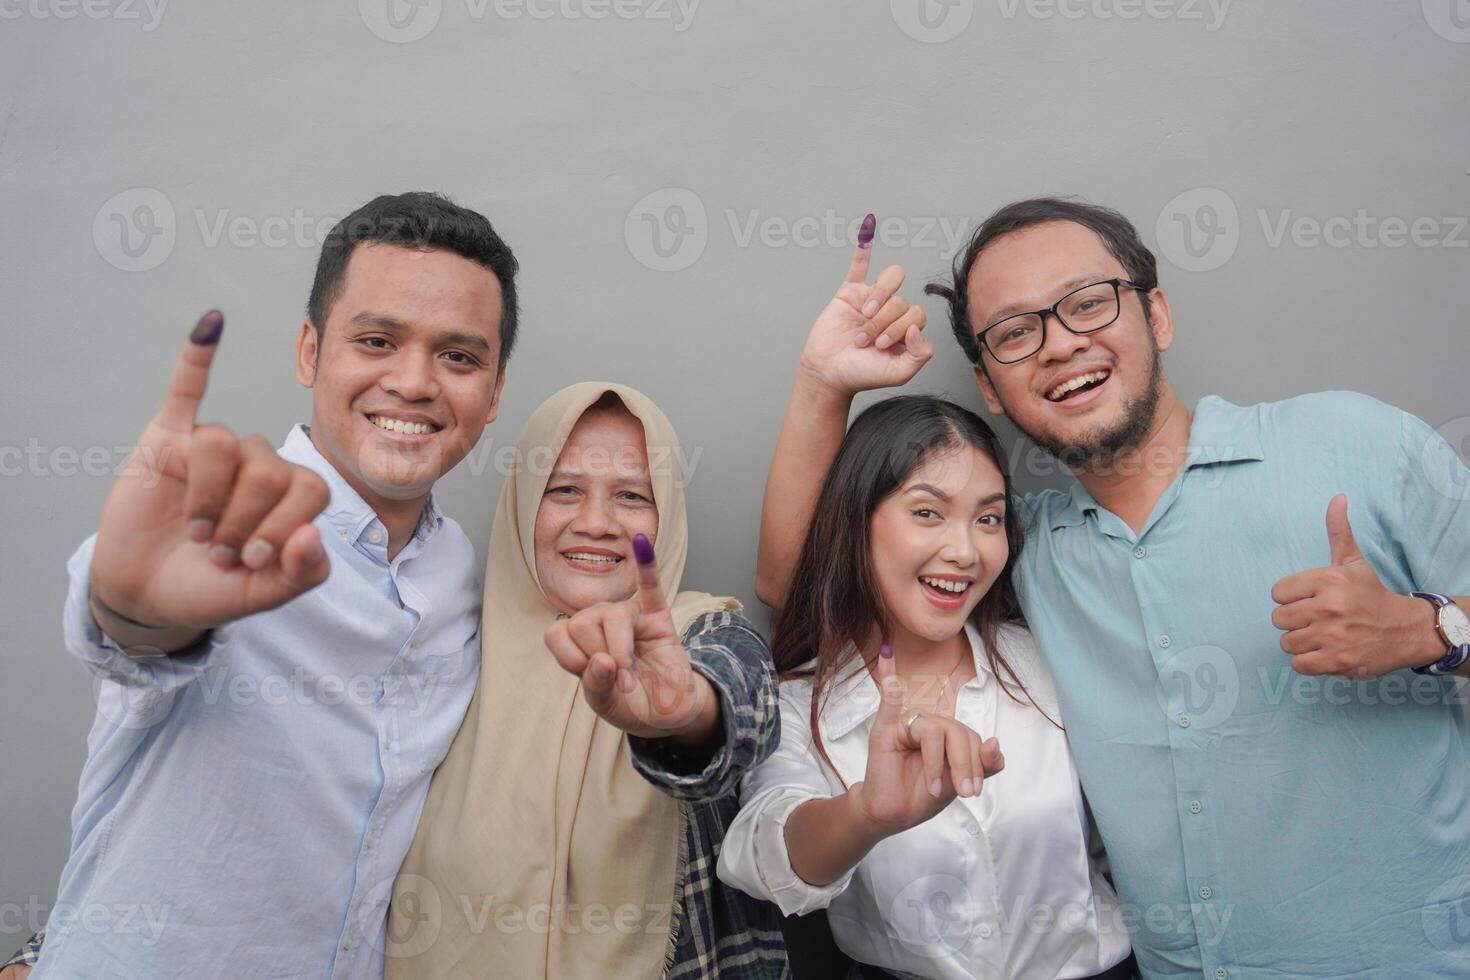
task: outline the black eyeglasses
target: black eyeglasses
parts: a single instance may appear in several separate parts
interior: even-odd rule
[[[1076,334],[1089,334],[1113,324],[1120,316],[1120,286],[1144,292],[1145,288],[1129,280],[1116,278],[1085,285],[1068,293],[1050,308],[1007,316],[978,333],[978,341],[998,362],[1007,364],[1019,362],[1035,354],[1044,346],[1047,314],[1051,314],[1068,330]]]

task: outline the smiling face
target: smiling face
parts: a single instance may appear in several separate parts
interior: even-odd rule
[[[1085,335],[1074,334],[1048,315],[1044,347],[1028,359],[1010,364],[999,363],[984,349],[974,375],[992,413],[1005,415],[1037,443],[1072,466],[1102,461],[1139,444],[1153,424],[1163,379],[1160,355],[1172,342],[1172,322],[1167,301],[1158,289],[1148,292],[1150,315],[1145,317],[1144,294],[1124,287],[1120,289],[1118,319],[1111,325]],[[976,334],[1010,314],[1047,308],[1081,285],[1114,278],[1129,279],[1129,274],[1096,233],[1075,222],[1057,221],[1034,226],[1000,237],[982,250],[971,270],[967,300]]]
[[[303,325],[297,352],[297,379],[314,389],[312,441],[371,507],[385,501],[417,501],[468,453],[495,415],[506,372],[498,368],[502,289],[494,273],[467,258],[441,250],[423,251],[385,244],[364,244],[353,250],[339,295],[329,311],[319,340],[311,323]]]
[[[902,644],[904,632],[927,642],[943,642],[962,631],[966,619],[1003,570],[1010,553],[1004,523],[1006,501],[1003,477],[994,462],[979,450],[967,444],[933,452],[876,508],[871,519],[871,560],[883,601],[895,621],[895,641]]]
[[[632,554],[632,537],[641,532],[654,544],[658,530],[658,513],[655,505],[643,426],[630,412],[620,407],[589,409],[577,422],[555,464],[537,511],[534,536],[536,573],[544,594],[559,611],[570,615],[599,602],[625,600],[636,592],[637,572]]]

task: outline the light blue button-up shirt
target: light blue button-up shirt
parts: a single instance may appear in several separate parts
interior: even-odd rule
[[[1288,574],[1331,564],[1324,517],[1332,495],[1346,492],[1355,540],[1389,590],[1470,594],[1470,473],[1438,434],[1412,416],[1363,395],[1334,391],[1244,408],[1208,396],[1196,407],[1186,465],[1136,534],[1081,487],[1029,496],[1023,504],[1030,531],[1017,570],[1027,619],[1054,673],[1072,751],[1108,851],[1140,964],[1148,977],[1438,977],[1470,975],[1470,743],[1460,681],[1401,672],[1363,681],[1297,675],[1271,622],[1273,585]]]
[[[99,631],[86,606],[92,538],[83,544],[68,565],[71,583],[64,616],[67,646],[95,676],[98,706],[72,820],[72,843],[34,980],[283,977],[381,978],[387,907],[395,874],[410,843],[433,773],[459,726],[478,678],[478,596],[473,548],[459,526],[429,502],[413,537],[390,563],[382,522],[297,427],[279,453],[326,479],[332,500],[316,522],[332,564],[328,581],[277,610],[251,616],[214,631],[200,650],[173,657],[130,658]]]

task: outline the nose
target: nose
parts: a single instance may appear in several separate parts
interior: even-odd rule
[[[940,560],[962,569],[968,569],[978,561],[979,554],[974,537],[978,530],[957,520],[946,533],[944,543],[939,553]]]
[[[622,529],[612,512],[610,501],[593,495],[587,495],[578,509],[575,517],[569,529],[592,538],[615,537],[622,533]]]
[[[381,379],[380,384],[384,391],[394,394],[407,401],[430,401],[438,397],[440,390],[434,371],[434,361],[432,353],[424,351],[404,350],[396,356],[388,370]]]
[[[1046,321],[1045,343],[1037,355],[1038,364],[1064,363],[1077,354],[1085,351],[1091,347],[1091,339],[1086,335],[1073,333],[1061,321],[1059,316],[1051,312],[1042,315]]]

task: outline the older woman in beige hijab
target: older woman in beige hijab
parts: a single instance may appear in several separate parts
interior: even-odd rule
[[[562,390],[539,407],[525,426],[496,512],[485,584],[480,685],[455,741],[433,778],[417,834],[401,869],[390,910],[386,976],[391,980],[500,977],[517,978],[780,977],[786,970],[775,908],[749,899],[714,878],[715,851],[736,808],[738,780],[779,742],[775,675],[766,643],[742,616],[737,601],[679,589],[687,552],[687,526],[677,438],[664,413],[638,391],[613,383],[584,383]]]

